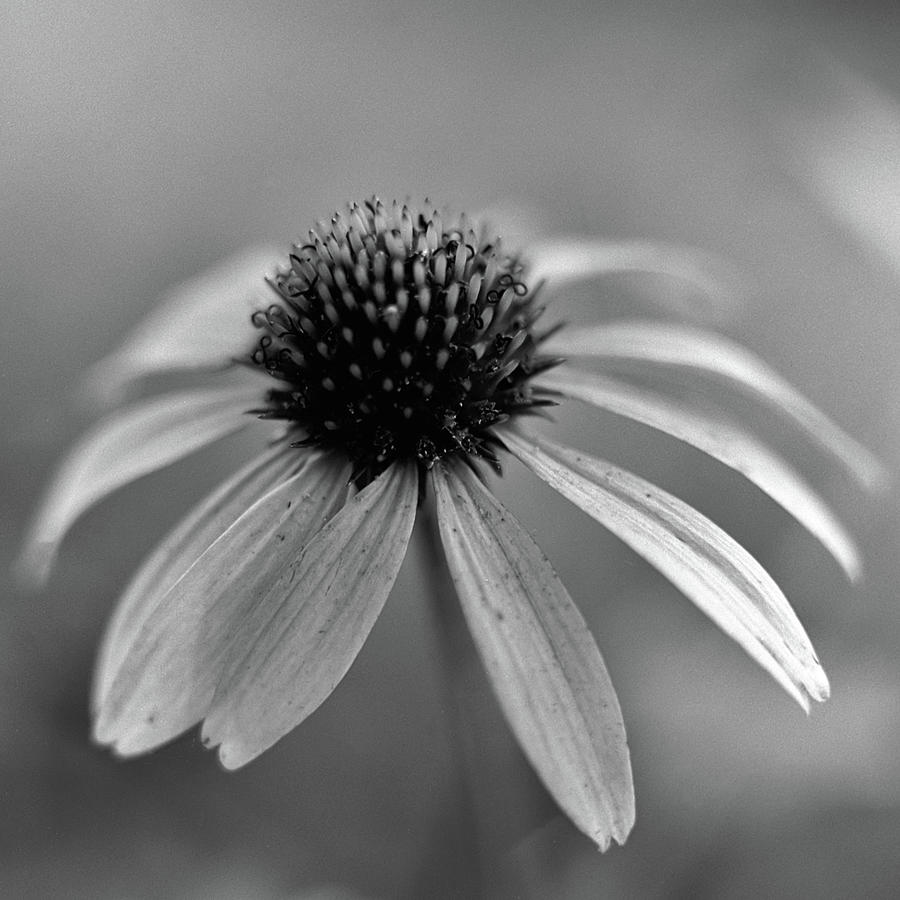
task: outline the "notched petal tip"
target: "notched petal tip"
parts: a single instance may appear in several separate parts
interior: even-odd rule
[[[624,846],[634,826],[634,814],[630,820],[611,832],[604,830],[599,830],[590,835],[600,853],[606,853],[613,845]]]
[[[799,688],[793,686],[787,691],[796,701],[806,715],[810,716],[812,711],[813,703],[822,703],[830,698],[830,686],[823,670],[818,666],[807,674],[806,679]]]
[[[587,836],[594,842],[600,853],[606,853],[613,845],[624,846],[634,827],[636,819],[636,806],[633,782],[628,785],[628,791],[620,792],[616,818],[611,821],[599,821],[592,831],[587,832]]]
[[[233,741],[226,741],[218,746],[218,751],[216,755],[217,760],[222,769],[228,772],[234,772],[242,768],[254,760],[265,751],[261,750],[253,751]],[[216,746],[209,737],[203,741],[205,749],[212,749]]]
[[[207,718],[200,723],[199,740],[204,749],[208,751],[216,751],[215,756],[219,765],[224,771],[233,772],[247,765],[269,748],[263,748],[252,751],[241,741],[240,734],[234,734],[216,733],[217,724],[212,718]]]

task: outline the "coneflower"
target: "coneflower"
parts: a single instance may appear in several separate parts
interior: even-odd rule
[[[544,301],[561,281],[610,269],[608,248],[599,242],[551,243],[519,250],[502,247],[483,224],[374,199],[339,212],[280,260],[261,254],[210,274],[162,306],[94,376],[110,392],[150,372],[232,366],[240,375],[220,388],[178,392],[128,405],[93,428],[62,466],[28,538],[22,567],[37,577],[46,574],[63,535],[80,513],[112,490],[259,419],[275,421],[264,433],[269,445],[188,514],[143,565],[121,599],[100,652],[93,700],[96,739],[126,756],[148,752],[202,721],[203,740],[230,770],[245,764],[285,735],[327,698],[353,662],[391,590],[408,546],[420,503],[432,490],[440,536],[459,601],[494,690],[523,751],[562,810],[602,848],[625,839],[635,818],[632,775],[620,707],[596,643],[564,586],[533,539],[487,487],[482,475],[511,455],[641,554],[730,635],[803,706],[828,696],[828,682],[808,638],[780,589],[747,551],[695,509],[634,474],[529,430],[531,418],[549,406],[575,401],[637,420],[685,441],[740,472],[771,496],[821,541],[852,578],[860,566],[853,542],[822,500],[788,463],[739,424],[612,374],[623,361],[648,378],[677,368],[703,380],[731,385],[789,419],[867,485],[881,477],[877,462],[754,356],[727,340],[696,328],[634,320],[563,329],[543,326]]]

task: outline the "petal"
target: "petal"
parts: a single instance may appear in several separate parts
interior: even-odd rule
[[[227,664],[202,730],[206,746],[219,745],[219,759],[228,770],[245,765],[295,727],[327,698],[347,672],[375,622],[394,583],[409,542],[417,506],[418,478],[415,465],[396,463],[353,498],[301,549],[285,555],[270,567],[264,590],[235,635]]]
[[[349,472],[348,466],[330,455],[312,454],[300,472],[259,499],[210,546],[156,604],[134,637],[97,712],[94,737],[101,743],[114,744],[117,752],[125,756],[144,752],[166,742],[199,721],[207,713],[226,663],[228,649],[243,620],[271,587],[280,572],[341,505]]]
[[[567,236],[531,243],[527,249],[527,276],[534,284],[545,279],[551,289],[556,290],[569,283],[614,273],[633,272],[667,276],[695,287],[719,306],[727,308],[735,305],[736,275],[728,270],[724,262],[713,255],[689,247],[644,241],[613,241],[577,236]]]
[[[864,76],[833,58],[824,57],[815,61],[805,60],[804,69],[813,73],[796,95],[803,103],[784,103],[774,117],[775,133],[796,173],[839,222],[850,227],[856,238],[873,249],[900,277],[900,176],[896,163],[900,149],[900,106],[895,98]]]
[[[822,542],[852,580],[859,576],[860,558],[855,543],[825,503],[787,462],[738,425],[702,413],[682,402],[597,374],[566,365],[541,374],[540,384],[569,397],[632,419],[667,433],[699,449],[739,472],[774,499]]]
[[[104,705],[110,686],[146,622],[170,589],[211,544],[258,500],[278,484],[296,472],[306,458],[297,451],[282,444],[272,448],[227,479],[176,526],[142,565],[124,592],[108,625],[99,652],[94,681],[92,707],[97,711]]]
[[[523,248],[537,243],[539,235],[546,232],[546,217],[541,209],[524,204],[517,200],[507,198],[495,202],[476,211],[471,217],[472,224],[484,223],[485,240],[499,239],[505,252],[517,253]]]
[[[17,570],[24,581],[42,583],[48,575],[60,543],[73,522],[87,509],[120,487],[146,474],[164,467],[208,444],[249,424],[252,420],[244,413],[259,395],[259,390],[231,388],[180,392],[136,403],[103,419],[83,437],[59,468],[28,534]]]
[[[152,373],[173,370],[215,369],[227,366],[232,359],[247,353],[253,344],[254,331],[250,318],[252,311],[269,306],[271,293],[264,280],[286,256],[269,247],[250,249],[226,259],[204,273],[176,287],[166,295],[126,338],[118,350],[95,365],[88,375],[88,389],[91,395],[107,403],[116,399],[135,380]]]
[[[570,328],[549,338],[540,348],[550,355],[579,356],[683,367],[720,378],[746,391],[752,396],[773,405],[788,417],[822,447],[834,455],[863,484],[872,489],[882,486],[887,478],[884,467],[870,452],[840,428],[759,358],[734,342],[708,331],[663,323],[640,321],[621,321],[612,323]]]
[[[663,574],[770,673],[808,711],[807,693],[816,701],[828,697],[828,682],[805,631],[778,586],[749,553],[698,511],[650,483],[603,461],[539,437],[508,431],[502,436],[508,448],[543,480],[607,528]]]
[[[605,850],[612,839],[623,844],[634,822],[634,795],[630,762],[620,707],[601,656],[583,618],[542,552],[527,532],[464,465],[435,466],[433,478],[441,535],[450,569],[467,622],[501,706],[520,745],[554,799],[579,828]]]

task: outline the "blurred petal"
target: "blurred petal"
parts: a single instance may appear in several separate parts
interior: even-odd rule
[[[797,174],[838,220],[849,226],[860,241],[873,249],[900,277],[900,172],[896,163],[900,155],[900,105],[897,100],[861,75],[833,60],[826,59],[814,66],[815,82],[807,81],[802,92],[803,103],[784,103],[780,114],[774,117],[775,131]]]
[[[681,402],[595,373],[582,371],[568,365],[542,373],[538,383],[569,397],[630,418],[667,433],[699,449],[742,474],[776,501],[822,542],[852,580],[860,574],[860,559],[855,543],[824,502],[789,464],[738,425],[704,414]]]
[[[94,682],[92,707],[97,711],[104,704],[112,682],[144,625],[169,590],[212,543],[258,500],[283,480],[294,474],[306,458],[296,450],[282,444],[271,449],[227,479],[181,521],[144,562],[123,594],[107,627],[99,653]]]
[[[763,361],[736,343],[714,333],[689,327],[647,321],[620,321],[590,326],[567,328],[541,344],[541,350],[551,355],[591,357],[595,359],[613,359],[682,367],[708,375],[716,376],[744,390],[756,398],[773,405],[840,461],[861,483],[873,489],[884,485],[887,475],[883,466],[872,454],[820,411]]]
[[[484,223],[486,231],[485,240],[491,241],[499,237],[505,252],[519,253],[526,245],[530,246],[537,242],[539,235],[546,233],[546,218],[542,210],[510,198],[506,198],[481,208],[470,217],[473,223]]]
[[[749,553],[701,513],[652,484],[606,462],[535,436],[509,431],[502,436],[508,448],[538,476],[620,538],[670,580],[760,664],[808,711],[809,706],[805,693],[817,701],[828,697],[828,682],[805,631],[778,586]]]
[[[245,412],[259,396],[259,389],[229,389],[185,391],[139,402],[102,420],[81,439],[59,468],[27,537],[17,570],[25,581],[40,583],[46,579],[61,541],[71,525],[85,510],[118,488],[146,474],[166,466],[204,446],[244,427],[253,420]]]
[[[621,710],[601,656],[584,620],[540,549],[527,532],[464,465],[435,466],[433,476],[441,535],[452,577],[473,637],[501,705],[515,735],[550,793],[575,824],[605,850],[612,839],[623,844],[634,822],[634,796],[630,763]]]
[[[278,577],[341,504],[349,472],[347,465],[331,456],[315,454],[298,474],[263,496],[214,541],[153,608],[127,648],[115,648],[113,655],[122,659],[96,715],[95,738],[102,743],[113,744],[121,755],[138,754],[164,743],[199,721],[208,711],[227,661],[228,650],[245,617],[265,597]]]
[[[305,719],[330,695],[352,664],[376,620],[393,585],[407,549],[417,506],[418,474],[414,464],[396,463],[350,500],[299,552],[295,549],[270,566],[264,589],[234,636],[226,667],[203,727],[203,741],[208,746],[219,745],[219,758],[226,768],[235,769],[249,762]]]
[[[224,368],[234,358],[248,354],[253,344],[255,333],[250,317],[253,311],[269,306],[271,293],[264,278],[285,260],[285,254],[267,247],[254,248],[228,258],[204,273],[178,286],[163,297],[125,339],[118,350],[95,365],[89,373],[87,389],[92,396],[106,403],[116,400],[132,381],[156,372]]]
[[[721,259],[693,248],[645,241],[613,241],[577,236],[565,236],[532,243],[527,248],[527,277],[533,285],[545,279],[554,292],[568,283],[615,273],[633,272],[666,276],[690,284],[720,307],[731,307],[735,305],[736,276]]]

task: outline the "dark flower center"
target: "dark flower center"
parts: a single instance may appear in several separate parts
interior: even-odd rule
[[[295,246],[288,265],[269,281],[277,297],[267,309],[256,311],[252,320],[261,333],[251,359],[280,382],[268,392],[265,408],[255,411],[266,417],[286,420],[296,426],[299,445],[341,449],[351,458],[355,483],[362,487],[398,458],[416,459],[423,469],[452,454],[483,458],[499,469],[495,426],[511,417],[552,403],[547,394],[529,384],[529,378],[557,362],[536,352],[541,339],[532,329],[542,310],[520,277],[523,268],[516,256],[502,254],[500,243],[474,231],[463,217],[447,226],[429,205],[421,211],[395,204],[389,209],[377,198],[335,214],[330,223],[309,232],[309,243]]]

